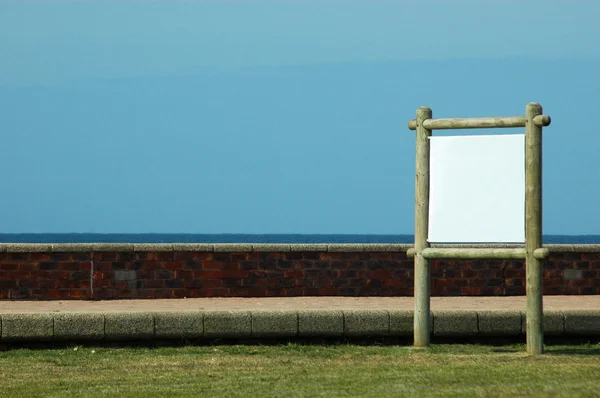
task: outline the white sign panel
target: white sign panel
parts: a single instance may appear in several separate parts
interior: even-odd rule
[[[525,159],[524,134],[511,135],[461,136],[434,136],[430,138],[430,191],[429,242],[464,243],[484,242],[489,243],[522,243],[525,239]]]

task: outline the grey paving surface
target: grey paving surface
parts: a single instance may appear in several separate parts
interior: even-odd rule
[[[387,309],[411,310],[415,307],[413,297],[291,297],[289,298],[203,298],[136,300],[112,300],[98,301],[78,300],[56,301],[0,301],[0,314],[42,312],[106,312],[212,310],[291,310],[314,309]],[[525,310],[525,296],[510,296],[508,297],[431,297],[431,310]],[[544,296],[544,310],[600,310],[600,295],[594,296]]]

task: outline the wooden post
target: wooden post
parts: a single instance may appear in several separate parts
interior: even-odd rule
[[[415,247],[414,293],[415,301],[414,324],[414,347],[428,347],[430,340],[430,281],[431,277],[430,260],[423,257],[422,250],[429,247],[428,238],[429,205],[430,159],[430,147],[429,138],[432,132],[423,126],[423,121],[432,118],[432,110],[427,107],[420,107],[416,113],[416,174],[415,197]]]
[[[525,139],[526,154],[525,158],[526,166],[525,224],[526,256],[526,326],[527,352],[531,354],[543,354],[543,343],[543,263],[534,256],[534,250],[542,247],[542,127],[534,123],[534,118],[542,113],[542,105],[535,103],[529,103],[526,107],[526,115],[527,121]]]

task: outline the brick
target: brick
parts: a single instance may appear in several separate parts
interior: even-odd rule
[[[117,259],[117,253],[115,252],[100,252],[94,251],[93,256],[94,261],[116,261]]]
[[[38,252],[34,253],[30,253],[29,256],[29,260],[32,261],[50,261],[50,257],[51,257],[50,253],[43,253]]]
[[[72,253],[64,252],[54,252],[50,254],[50,261],[57,262],[67,262],[72,261]]]
[[[343,253],[339,252],[322,252],[324,253],[320,253],[320,259],[323,260],[329,260],[327,261],[336,260],[342,260],[343,258]]]
[[[153,298],[158,299],[167,299],[172,297],[171,289],[155,289],[154,293],[153,294]]]
[[[173,261],[169,261],[167,262],[162,262],[162,266],[165,270],[174,271],[179,270],[183,270],[184,268],[184,263],[182,262]]]
[[[144,260],[152,260],[152,261],[156,260],[155,252],[147,252],[144,251],[140,252],[135,252],[135,260],[143,261]]]
[[[582,270],[569,269],[565,269],[567,270],[564,270],[564,279],[569,281],[582,279],[583,275],[583,274]]]
[[[177,251],[179,252],[174,252],[174,261],[179,262],[191,261],[195,260],[194,255],[195,253],[191,251],[183,251],[185,252]]]
[[[89,290],[84,290],[70,289],[69,292],[69,298],[74,299],[86,299],[90,298],[90,294]]]
[[[207,270],[218,270],[222,269],[222,262],[220,261],[208,260],[210,261],[206,261],[202,262],[201,268]]]
[[[253,287],[254,288],[249,288],[246,290],[247,296],[248,297],[263,297],[267,296],[267,294],[266,289],[264,289]]]
[[[173,279],[174,274],[173,271],[159,269],[155,271],[155,277],[158,279]]]
[[[224,270],[221,272],[222,278],[243,278],[248,276],[250,271],[246,270]]]
[[[87,271],[75,271],[70,273],[70,278],[68,279],[77,281],[84,280],[89,280],[90,278],[90,273]]]
[[[37,263],[20,263],[17,265],[17,269],[21,271],[36,271],[39,269]],[[0,266],[0,268],[5,268],[2,266]]]
[[[115,270],[114,273],[114,277],[115,281],[134,281],[137,279],[136,272],[137,271],[131,270]]]
[[[174,279],[169,279],[165,280],[165,286],[172,289],[175,288],[182,288],[183,286],[183,282],[182,280]]]
[[[184,271],[198,270],[202,269],[202,264],[203,262],[199,260],[189,260],[191,261],[186,261],[183,263],[183,267]]]
[[[37,280],[31,279],[23,279],[25,280],[21,280],[15,281],[20,289],[38,289],[39,287],[39,283]],[[0,283],[0,287],[1,289],[1,285]]]
[[[304,270],[288,270],[284,272],[284,276],[287,278],[301,278],[305,276]]]
[[[189,296],[190,294],[189,290],[185,288],[175,288],[171,290],[173,299],[174,298],[185,298]]]
[[[199,281],[201,282],[201,286],[205,288],[210,288],[219,287],[223,286],[223,282],[225,282],[221,279],[207,279]]]
[[[164,279],[154,279],[152,280],[147,280],[143,281],[143,284],[144,288],[148,289],[165,288],[166,284]]]
[[[462,287],[461,290],[461,295],[466,296],[476,296],[480,295],[480,289],[476,287]]]
[[[166,261],[166,262],[170,261],[174,261],[174,252],[170,251],[160,251],[155,253],[155,257],[157,261]]]
[[[38,266],[40,270],[57,270],[59,267],[59,263],[54,261],[51,261],[47,262],[40,262]]]

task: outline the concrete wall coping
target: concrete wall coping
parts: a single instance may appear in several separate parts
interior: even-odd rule
[[[68,243],[50,244],[28,243],[0,243],[0,252],[18,253],[37,252],[47,253],[54,252],[126,252],[135,251],[139,252],[158,251],[168,252],[173,251],[235,252],[405,252],[414,246],[411,244],[260,244],[244,243],[238,244],[234,243],[220,244],[194,243],[170,243],[166,244],[158,243],[139,244],[121,243]],[[543,246],[549,248],[551,252],[600,252],[600,244],[548,244]],[[514,248],[523,247],[523,245],[509,244],[475,244],[471,245],[457,244],[435,244],[431,247],[447,247],[458,248],[462,247],[477,248]]]

